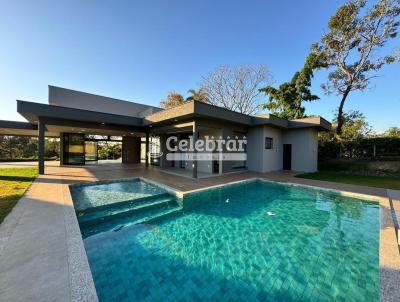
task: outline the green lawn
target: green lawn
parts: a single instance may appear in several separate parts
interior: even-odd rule
[[[302,174],[295,176],[302,178],[319,180],[335,182],[351,184],[383,188],[400,190],[400,177],[371,176],[367,176],[355,175],[345,173],[328,171],[319,171],[321,172],[309,173]]]
[[[37,168],[0,168],[0,224],[12,209],[20,198],[25,192],[33,181],[37,176]]]

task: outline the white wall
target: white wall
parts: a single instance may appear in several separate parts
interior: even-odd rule
[[[290,130],[286,130],[283,135],[283,144],[292,144],[292,171],[314,172],[318,170],[318,131],[314,129],[294,129]]]
[[[265,173],[271,171],[278,171],[283,169],[283,144],[292,144],[292,170],[296,171],[313,172],[317,171],[318,153],[318,131],[314,129],[299,129],[283,130],[268,126],[258,126],[249,129],[247,137],[247,166],[249,170]],[[273,138],[273,149],[265,149],[265,137],[269,137]]]
[[[282,132],[279,128],[275,128],[267,126],[264,126],[264,136],[262,144],[263,144],[263,152],[264,172],[282,170],[283,163],[282,152],[283,147],[282,146]],[[273,138],[273,149],[265,149],[265,137],[269,137]]]
[[[254,127],[250,128],[247,134],[247,168],[252,171],[263,172],[264,168],[263,157],[263,125],[258,127]]]
[[[282,131],[278,128],[268,126],[264,126],[254,127],[250,128],[248,132],[247,139],[247,166],[249,170],[254,171],[265,173],[265,172],[281,170],[282,168]],[[265,137],[269,137],[273,138],[273,149],[265,149]]]

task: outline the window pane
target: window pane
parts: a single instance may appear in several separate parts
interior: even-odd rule
[[[267,137],[265,139],[265,149],[273,149],[273,138]]]

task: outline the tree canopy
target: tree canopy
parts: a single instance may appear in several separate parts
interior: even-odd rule
[[[337,119],[338,124],[336,130],[337,135],[342,134],[343,127],[345,120],[343,109],[347,98],[350,92],[356,90],[364,90],[369,86],[371,79],[377,76],[377,72],[385,65],[399,61],[400,57],[398,53],[392,52],[391,54],[379,55],[378,50],[382,49],[388,41],[396,37],[399,25],[398,18],[400,12],[399,1],[389,0],[379,0],[374,4],[368,7],[366,0],[351,0],[339,8],[329,21],[328,26],[329,31],[321,37],[321,43],[314,48],[325,54],[330,71],[328,78],[328,82],[321,86],[327,94],[334,93],[341,97],[340,103],[338,108]]]
[[[264,108],[269,110],[274,114],[280,117],[288,119],[295,119],[304,117],[305,108],[301,105],[303,101],[312,101],[320,99],[317,95],[312,94],[310,89],[313,76],[315,70],[323,67],[327,67],[325,55],[323,52],[316,51],[312,48],[311,53],[306,58],[302,69],[296,72],[290,81],[282,83],[277,89],[271,86],[268,86],[260,89],[260,91],[265,93],[269,98],[268,102],[264,105]]]
[[[166,109],[178,106],[184,104],[185,100],[182,95],[176,92],[171,92],[167,95],[166,99],[161,101],[160,103],[160,107]]]
[[[203,76],[200,85],[200,90],[204,93],[206,97],[205,101],[210,104],[222,107],[231,110],[246,114],[254,114],[260,111],[262,107],[260,93],[259,89],[270,83],[272,78],[264,65],[242,65],[233,67],[227,66],[221,66],[216,69],[205,76]]]
[[[398,127],[391,127],[386,131],[385,130],[384,135],[386,136],[395,137],[399,137],[400,139],[400,128]]]
[[[186,99],[186,101],[195,101],[206,102],[208,101],[208,97],[206,92],[202,89],[201,88],[197,90],[195,89],[189,89],[188,92],[190,94]]]
[[[370,136],[372,133],[372,129],[370,125],[366,120],[364,114],[359,111],[355,110],[348,111],[343,114],[344,123],[341,138],[343,139],[350,140],[354,140]],[[333,121],[333,128],[336,129],[338,125],[338,119],[337,115]]]
[[[8,136],[0,135],[0,160],[10,160],[15,159],[20,160],[27,159],[33,160],[37,159],[38,141],[36,137],[14,136]],[[55,159],[59,158],[60,144],[59,139],[51,138],[45,138],[45,159]]]
[[[369,123],[368,123],[364,114],[357,110],[352,110],[343,113],[344,123],[341,136],[336,135],[336,130],[338,123],[338,119],[337,115],[333,118],[332,123],[332,130],[329,132],[321,132],[319,135],[320,141],[324,142],[329,141],[356,141],[365,138],[371,137],[375,135]]]

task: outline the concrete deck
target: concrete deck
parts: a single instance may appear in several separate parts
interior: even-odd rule
[[[10,214],[0,226],[0,301],[97,301],[97,297],[68,188],[68,184],[100,180],[142,177],[158,182],[181,192],[185,192],[257,177],[280,182],[286,182],[366,195],[378,196],[381,204],[380,262],[381,270],[381,301],[400,301],[400,259],[395,230],[395,222],[392,214],[396,212],[393,205],[400,195],[398,191],[389,191],[391,197],[389,201],[387,190],[382,189],[295,178],[293,173],[280,172],[263,174],[251,172],[237,173],[195,180],[167,173],[155,168],[146,169],[143,165],[106,164],[81,167],[60,167],[51,162],[46,168],[45,174],[38,177]]]

